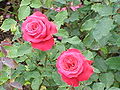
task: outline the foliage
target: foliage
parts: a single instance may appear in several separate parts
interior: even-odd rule
[[[9,0],[13,9],[12,11],[7,10],[7,14],[11,14],[10,18],[3,19],[0,26],[1,30],[6,31],[11,31],[14,36],[12,40],[5,42],[1,42],[0,47],[0,90],[5,90],[4,88],[10,89],[15,88],[21,89],[23,85],[23,87],[29,90],[68,90],[107,90],[120,90],[120,0],[24,0],[18,1],[16,6],[12,3],[16,3],[15,0]],[[21,24],[27,16],[37,10],[39,10],[44,13],[48,16],[49,20],[53,21],[58,27],[58,33],[54,35],[56,42],[55,46],[51,50],[47,51],[42,51],[32,48],[29,43],[28,43],[21,38],[22,34],[21,29]],[[88,60],[93,60],[94,73],[91,78],[87,81],[81,82],[80,86],[74,88],[66,84],[62,81],[60,76],[57,72],[56,67],[56,60],[62,51],[69,49],[70,48],[75,48],[80,50],[85,55]],[[80,8],[73,12],[69,7],[69,2],[73,2],[75,6],[76,5],[83,2],[83,7]],[[63,7],[65,6],[69,8],[65,11],[59,12],[49,9],[52,7]],[[1,9],[0,7],[1,12],[6,11],[6,8]],[[3,1],[5,0],[0,0],[0,5]],[[62,37],[62,40],[61,40],[57,37]]]

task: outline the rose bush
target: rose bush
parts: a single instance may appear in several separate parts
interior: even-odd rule
[[[69,50],[65,51],[58,57],[56,66],[58,70],[58,72],[62,77],[63,81],[70,85],[74,86],[75,87],[79,85],[79,81],[83,81],[88,80],[93,73],[93,67],[92,69],[91,64],[94,62],[90,60],[86,60],[86,59],[79,50],[75,49],[67,49]]]
[[[42,13],[38,11],[36,12],[32,15],[27,17],[27,18],[22,24],[23,37],[24,39],[25,40],[31,43],[33,48],[34,48],[44,51],[51,49],[54,44],[55,44],[54,42],[54,38],[51,36],[56,33],[57,33],[57,29],[54,23],[49,21],[47,17],[45,16],[47,15],[42,14]]]
[[[46,90],[120,90],[120,0],[0,0],[0,90]],[[54,34],[55,41],[54,43],[53,34]],[[92,60],[94,62],[91,66]],[[93,70],[92,66],[94,67],[94,74]],[[21,39],[22,35],[24,40]],[[57,30],[55,25],[55,24],[57,25]],[[57,65],[55,64],[57,59]],[[37,49],[32,50],[36,47]],[[55,46],[52,48],[53,44]]]

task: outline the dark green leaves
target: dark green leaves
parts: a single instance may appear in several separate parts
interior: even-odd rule
[[[110,57],[112,58],[108,58],[106,61],[106,62],[109,67],[109,68],[114,69],[120,70],[120,57]]]
[[[95,64],[94,62],[95,67],[101,71],[102,72],[106,72],[108,68],[106,62],[105,64],[105,60],[104,59],[100,57],[96,57],[95,60]]]
[[[64,85],[64,84],[61,79],[60,75],[56,72],[53,72],[52,74],[52,78],[53,78],[57,85]]]
[[[42,78],[40,77],[38,78],[33,79],[32,84],[31,86],[33,90],[39,90],[40,85],[42,82]]]
[[[91,19],[87,20],[83,25],[82,24],[81,31],[89,31],[95,27],[96,23],[94,19]]]
[[[7,47],[7,50],[9,50],[9,52],[7,56],[13,58],[20,56],[22,56],[26,54],[28,54],[32,52],[32,48],[28,43],[24,43],[24,44],[19,45],[19,47],[14,45],[15,46],[9,47]]]
[[[100,75],[100,81],[106,85],[106,88],[108,88],[113,84],[114,80],[114,76],[112,72],[107,72],[109,73],[104,73]]]
[[[55,17],[55,18],[54,22],[56,23],[58,30],[60,27],[60,26],[64,24],[64,20],[66,19],[68,15],[67,11],[61,11],[63,12],[59,12]]]
[[[100,39],[102,39],[102,37],[107,36],[109,33],[111,29],[112,31],[113,27],[114,29],[113,20],[109,18],[102,18],[97,24],[93,32],[93,36],[95,39],[95,40],[99,42]]]
[[[92,10],[95,10],[93,11],[97,12],[102,16],[106,16],[114,14],[113,13],[113,8],[111,6],[105,5],[98,3],[99,4],[95,4],[92,6]]]
[[[120,15],[118,14],[114,16],[114,19],[117,24],[120,24]]]
[[[104,83],[98,82],[100,83],[94,83],[92,89],[95,90],[104,90],[105,86]]]

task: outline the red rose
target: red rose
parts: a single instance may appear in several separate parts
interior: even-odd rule
[[[31,42],[33,48],[34,48],[44,51],[51,49],[54,44],[54,38],[51,36],[56,33],[57,33],[57,31],[56,27],[53,22],[50,22],[47,17],[47,16],[38,11],[36,12],[30,16],[28,17],[27,18],[22,24],[23,37],[24,39],[25,40],[29,42]]]
[[[88,80],[93,73],[93,67],[92,69],[91,64],[94,62],[90,60],[86,60],[86,59],[79,50],[75,49],[67,49],[69,50],[65,51],[58,57],[56,66],[58,70],[58,73],[62,76],[62,80],[68,84],[69,85],[76,87],[79,85],[79,81],[83,81]]]

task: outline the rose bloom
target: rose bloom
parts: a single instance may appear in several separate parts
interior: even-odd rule
[[[86,59],[79,50],[75,49],[68,49],[68,50],[63,52],[58,58],[57,61],[56,66],[58,70],[58,72],[61,76],[63,81],[67,83],[67,84],[72,86],[75,87],[79,86],[79,81],[83,81],[88,80],[93,73],[93,69],[91,65],[91,64],[94,62],[90,60],[86,60]]]
[[[56,33],[57,33],[57,29],[55,24],[54,23],[49,21],[46,15],[42,14],[42,13],[38,11],[32,14],[32,15],[27,17],[26,19],[22,24],[23,37],[24,39],[25,40],[31,43],[32,47],[40,50],[45,51],[51,49],[54,44],[55,44],[54,42],[54,38],[51,36]]]

